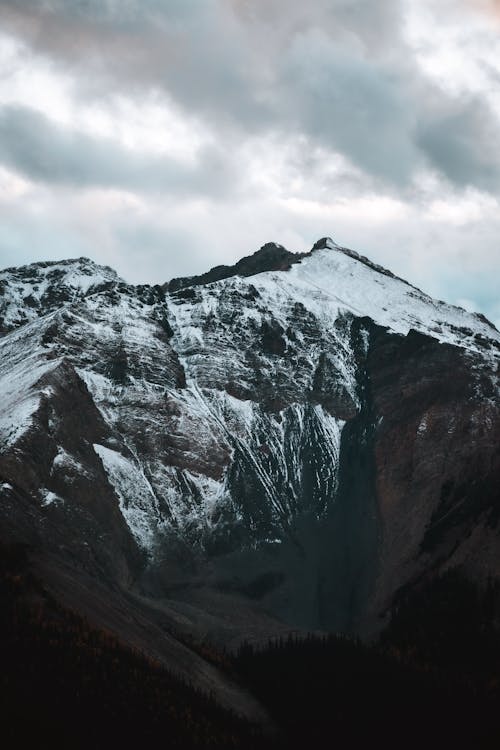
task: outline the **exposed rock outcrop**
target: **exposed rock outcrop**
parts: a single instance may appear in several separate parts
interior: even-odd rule
[[[433,299],[364,258],[324,238],[308,254],[298,255],[272,243],[231,267],[219,267],[202,276],[174,280],[163,287],[129,286],[109,270],[84,259],[12,269],[0,273],[0,390],[0,513],[3,538],[30,544],[52,572],[63,565],[65,574],[135,598],[137,608],[162,610],[169,628],[186,620],[218,642],[234,644],[241,636],[261,638],[287,627],[370,633],[379,628],[395,593],[428,572],[459,564],[475,579],[500,575],[499,507],[500,465],[499,371],[500,335],[488,320]]]

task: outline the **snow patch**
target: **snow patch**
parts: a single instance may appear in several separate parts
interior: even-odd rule
[[[424,414],[417,428],[417,436],[421,436],[426,432],[428,427],[427,414]]]
[[[151,554],[156,540],[161,519],[158,509],[158,503],[154,492],[142,469],[120,453],[98,444],[94,444],[93,448],[100,458],[111,485],[117,495],[121,512],[132,534],[140,547]]]
[[[64,504],[65,500],[55,493],[44,488],[40,490],[40,494],[42,498],[41,503],[43,507],[47,507],[53,504]]]
[[[32,426],[33,416],[39,406],[45,389],[36,387],[41,378],[60,364],[60,359],[45,359],[38,348],[33,346],[30,325],[7,336],[0,340],[0,391],[2,398],[0,405],[0,448],[6,449],[14,444]]]
[[[59,446],[58,452],[53,461],[51,473],[59,469],[83,476],[89,476],[87,471],[83,465],[63,448]]]
[[[500,343],[500,333],[489,326],[475,315],[455,306],[433,299],[418,289],[400,279],[381,273],[355,257],[355,253],[349,254],[334,245],[317,251],[294,266],[284,275],[304,306],[316,314],[320,319],[337,315],[339,310],[348,310],[359,316],[368,316],[378,323],[404,335],[412,328],[436,338],[441,341],[477,351],[482,351],[471,334],[479,334]],[[260,284],[268,285],[267,277],[275,282],[277,273],[265,273],[251,279],[260,292]]]
[[[10,329],[37,320],[40,314],[65,305],[85,296],[94,289],[98,288],[105,284],[121,281],[114,270],[105,266],[99,266],[89,259],[81,258],[75,260],[50,263],[36,263],[26,266],[6,269],[0,272],[0,283],[3,289],[3,293],[0,299],[0,312],[3,319],[3,327]]]

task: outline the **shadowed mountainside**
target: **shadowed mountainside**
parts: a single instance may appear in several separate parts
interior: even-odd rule
[[[270,244],[232,267],[165,286],[129,286],[111,270],[84,259],[7,269],[0,274],[0,536],[4,542],[26,544],[41,576],[57,600],[162,662],[216,695],[220,704],[253,718],[261,709],[184,644],[186,637],[231,649],[246,641],[258,643],[296,631],[340,631],[369,637],[383,628],[398,592],[418,586],[423,577],[459,568],[476,583],[500,576],[498,524],[500,502],[499,333],[485,318],[435,300],[355,253],[324,239],[302,257]]]

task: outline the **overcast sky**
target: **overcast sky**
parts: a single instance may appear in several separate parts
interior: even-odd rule
[[[110,265],[129,281],[158,283],[180,274],[199,273],[218,263],[231,263],[271,240],[301,252],[324,234],[365,254],[438,297],[482,311],[500,327],[500,2],[489,0],[257,0],[0,0],[0,266],[85,255]]]

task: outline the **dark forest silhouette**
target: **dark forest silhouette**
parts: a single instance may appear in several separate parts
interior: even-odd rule
[[[217,706],[213,700],[185,684],[154,661],[120,643],[112,633],[94,629],[83,617],[67,610],[54,601],[31,572],[22,547],[0,549],[1,710],[3,747],[99,748],[130,747],[201,748],[362,748],[369,742],[391,748],[496,748],[500,747],[500,638],[497,626],[500,599],[499,586],[491,582],[481,591],[454,572],[419,586],[399,598],[390,623],[376,644],[367,645],[355,640],[333,635],[283,638],[258,647],[245,643],[236,655],[220,655],[208,644],[198,644],[199,653],[226,670],[259,698],[276,724],[277,730],[264,732]]]

